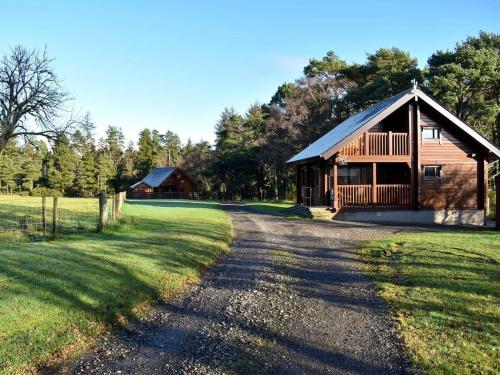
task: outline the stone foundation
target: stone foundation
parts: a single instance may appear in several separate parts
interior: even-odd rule
[[[392,210],[370,211],[342,211],[336,216],[336,220],[389,223],[420,224],[466,225],[481,226],[485,225],[485,214],[484,210],[465,209],[444,209],[440,210],[423,210],[413,211],[409,210],[403,211]]]

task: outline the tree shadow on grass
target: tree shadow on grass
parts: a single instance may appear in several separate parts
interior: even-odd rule
[[[62,346],[71,344],[71,331],[80,331],[85,335],[89,323],[106,324],[117,323],[119,316],[135,317],[134,308],[146,302],[157,300],[165,293],[195,276],[199,270],[210,264],[228,243],[228,230],[218,223],[176,222],[148,218],[127,230],[119,230],[104,233],[62,237],[59,241],[38,244],[0,243],[0,298],[4,314],[0,314],[0,329],[7,329],[10,333],[6,336],[0,331],[3,343],[0,348],[0,357],[3,361],[0,370],[11,366],[22,358],[27,363],[43,360],[49,353],[57,352]],[[61,325],[51,334],[60,335],[54,345],[45,343],[44,328],[52,325],[55,320]],[[51,313],[57,312],[58,316],[42,315],[41,319],[37,310],[49,305]],[[22,314],[22,320],[16,311]],[[205,207],[213,209],[214,205]]]

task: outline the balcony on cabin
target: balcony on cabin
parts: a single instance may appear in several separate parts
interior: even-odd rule
[[[352,142],[343,147],[339,153],[339,156],[352,158],[353,157],[380,156],[406,157],[409,156],[409,138],[407,132],[398,132],[389,131],[385,132],[366,132]]]

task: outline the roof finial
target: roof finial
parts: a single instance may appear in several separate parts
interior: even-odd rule
[[[418,87],[418,82],[415,78],[411,80],[411,82],[413,86],[413,90],[417,89]]]

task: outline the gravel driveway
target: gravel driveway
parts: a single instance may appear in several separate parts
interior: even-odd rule
[[[73,366],[72,373],[99,374],[316,374],[402,374],[406,363],[406,356],[394,329],[385,304],[375,293],[373,285],[358,270],[355,251],[361,240],[397,231],[395,228],[356,223],[295,220],[252,212],[244,206],[227,205],[226,209],[233,219],[237,237],[232,251],[207,272],[200,286],[189,286],[186,295],[157,306],[147,320],[133,323],[131,329],[117,333]]]

